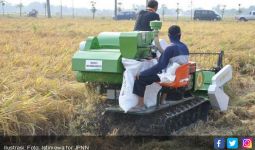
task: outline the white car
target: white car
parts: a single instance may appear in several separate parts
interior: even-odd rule
[[[248,15],[239,15],[234,18],[237,20],[242,21],[255,20],[255,11],[251,11]]]

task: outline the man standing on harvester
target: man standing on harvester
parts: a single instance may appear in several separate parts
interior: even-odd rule
[[[152,31],[152,29],[150,27],[150,21],[158,20],[159,22],[160,18],[159,16],[156,12],[158,8],[158,2],[155,0],[151,0],[148,2],[147,9],[145,10],[143,10],[139,12],[134,29],[134,31]]]
[[[160,82],[160,79],[158,75],[162,70],[167,68],[167,67],[172,65],[173,63],[177,63],[181,65],[186,64],[188,63],[189,55],[189,51],[186,45],[180,41],[181,37],[181,30],[179,26],[175,25],[174,25],[169,28],[168,33],[169,38],[171,42],[170,46],[167,47],[160,57],[158,63],[152,67],[148,69],[143,71],[138,75],[137,76],[134,84],[133,93],[137,95],[139,97],[137,106],[136,106],[130,110],[133,111],[138,111],[145,110],[146,108],[144,104],[144,95],[146,87],[146,86],[151,84],[155,82]]]

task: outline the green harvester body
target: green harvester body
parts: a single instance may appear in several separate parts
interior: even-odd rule
[[[152,42],[154,37],[153,32],[141,31],[142,32],[136,31],[132,32],[123,32],[119,33],[107,32],[100,33],[97,37],[88,37],[88,38],[84,47],[75,53],[72,59],[72,69],[77,72],[77,80],[80,82],[95,82],[102,83],[102,82],[110,84],[121,84],[122,82],[123,73],[124,69],[121,60],[122,57],[132,59],[139,59],[147,57],[150,53],[150,46]]]
[[[115,100],[115,105],[111,102],[110,107],[104,109],[103,118],[109,118],[113,117],[116,119],[107,119],[107,124],[104,120],[104,127],[108,128],[108,122],[110,126],[121,125],[120,130],[124,124],[136,129],[138,133],[141,131],[142,135],[157,135],[169,136],[172,132],[199,120],[207,121],[208,112],[210,108],[215,108],[223,111],[227,110],[229,98],[223,91],[224,84],[232,78],[232,68],[229,64],[223,68],[222,61],[223,55],[223,51],[219,53],[190,53],[189,57],[193,62],[189,62],[189,76],[178,82],[184,82],[189,84],[181,87],[169,86],[161,87],[154,98],[155,105],[149,106],[146,110],[129,111],[122,107],[124,102],[130,103],[135,103],[135,98],[131,96],[121,90],[123,75],[125,70],[122,63],[122,58],[137,60],[143,60],[150,57],[158,51],[162,53],[161,42],[159,39],[159,31],[162,25],[161,21],[154,21],[149,23],[153,31],[114,32],[103,32],[96,36],[89,37],[84,41],[80,43],[80,49],[74,55],[72,59],[72,70],[76,72],[77,81],[83,83],[93,83],[91,87],[101,94],[106,96],[107,100]],[[209,58],[216,56],[218,61],[216,65],[211,63]],[[202,59],[196,60],[197,55],[205,57],[206,65],[204,65]],[[165,97],[165,103],[160,102]],[[119,115],[111,115],[112,113]],[[111,133],[107,131],[106,133]]]
[[[151,46],[155,36],[161,28],[162,22],[158,21],[154,21],[150,23],[151,28],[155,31],[144,31],[122,32],[103,32],[96,36],[88,37],[86,40],[85,45],[81,46],[79,50],[75,53],[72,59],[72,70],[76,72],[77,81],[82,82],[89,82],[103,84],[110,84],[121,85],[122,83],[124,68],[121,61],[122,57],[125,58],[139,60],[145,58],[151,54]],[[203,91],[207,92],[207,90],[211,82],[212,77],[215,73],[212,71],[197,70],[194,78],[192,83],[194,91]]]

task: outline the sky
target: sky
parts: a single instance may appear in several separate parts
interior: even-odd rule
[[[163,3],[164,4],[169,8],[175,8],[177,7],[177,3],[179,3],[179,8],[185,10],[189,10],[191,7],[191,1],[192,1],[192,7],[194,8],[198,8],[211,9],[216,6],[219,5],[226,5],[226,9],[230,9],[235,8],[233,9],[238,9],[238,4],[241,4],[241,7],[245,7],[246,8],[252,5],[255,5],[255,0],[163,0],[158,0],[160,7]],[[134,4],[137,5],[145,5],[146,0],[119,0],[117,1],[122,3],[122,8],[125,9],[132,9]],[[93,0],[96,1],[96,8],[99,9],[114,9],[114,0]],[[74,2],[74,7],[79,8],[91,8],[91,3],[90,5],[91,0],[73,0]],[[32,2],[38,2],[45,3],[46,0],[5,0],[8,2],[13,4],[17,4],[21,2],[25,5],[27,5]],[[56,0],[51,0],[51,4],[54,5],[60,5],[60,2],[62,1],[63,5],[71,7],[72,5],[72,0]]]

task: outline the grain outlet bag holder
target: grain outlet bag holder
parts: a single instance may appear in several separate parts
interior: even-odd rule
[[[130,110],[131,108],[135,107],[138,103],[138,96],[134,94],[133,93],[133,89],[135,77],[138,73],[151,67],[157,63],[157,60],[154,59],[150,60],[138,61],[131,59],[122,58],[122,62],[124,66],[125,69],[123,77],[123,81],[119,97],[119,106],[126,112]],[[156,102],[157,94],[161,87],[159,84],[155,83],[152,84],[146,87],[146,89],[144,99],[145,100],[144,102],[147,107],[155,106],[156,104]]]
[[[134,94],[133,93],[133,89],[135,77],[138,73],[151,67],[157,63],[157,60],[155,59],[150,60],[138,61],[132,59],[122,58],[122,63],[125,69],[123,77],[123,81],[119,97],[119,106],[126,112],[138,104],[138,96]],[[158,83],[154,83],[146,87],[144,98],[144,102],[147,107],[151,107],[156,105],[158,91],[162,88],[161,87]],[[163,81],[167,81],[165,79],[166,77],[169,81],[170,80],[168,76],[167,78],[166,75],[170,75],[171,69],[170,70],[168,69],[164,75],[160,75],[161,79],[163,79]],[[170,45],[165,41],[166,40],[160,39],[160,44],[163,49],[165,49],[165,48]],[[157,57],[160,57],[161,53],[157,52]],[[152,45],[155,45],[154,41]],[[174,77],[172,79],[176,77],[174,75]]]

